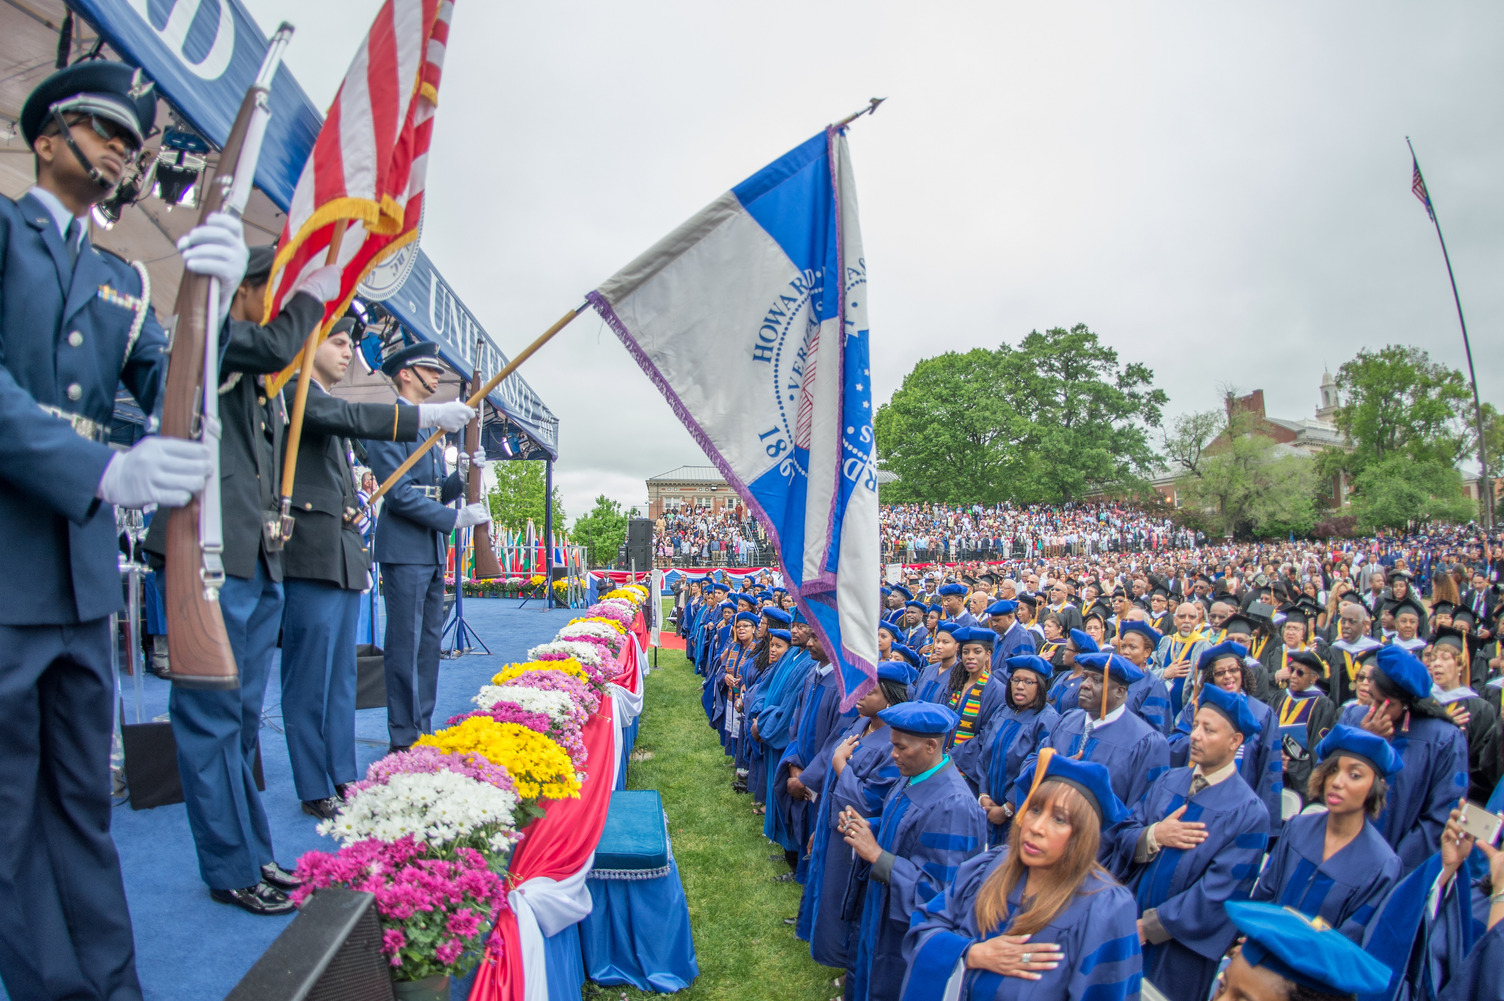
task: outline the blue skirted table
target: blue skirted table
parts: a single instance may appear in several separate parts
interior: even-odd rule
[[[627,984],[639,990],[669,993],[686,988],[698,975],[686,899],[673,857],[660,795],[654,790],[614,791],[602,834],[586,884],[592,897],[592,912],[579,926],[585,972],[591,981],[606,985]]]

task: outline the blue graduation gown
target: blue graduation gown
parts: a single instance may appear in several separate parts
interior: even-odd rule
[[[1449,979],[1464,967],[1464,960],[1484,930],[1470,912],[1470,891],[1463,872],[1455,876],[1438,900],[1438,913],[1434,919],[1429,915],[1428,898],[1442,868],[1440,851],[1428,857],[1394,887],[1369,926],[1363,949],[1391,969],[1391,981],[1384,990],[1360,997],[1360,1001],[1434,1001]]]
[[[807,868],[804,847],[808,841],[814,820],[813,805],[804,800],[794,801],[786,794],[790,765],[804,769],[812,762],[838,729],[840,693],[838,688],[839,680],[830,664],[822,664],[808,673],[797,711],[793,733],[780,759],[772,780],[775,798],[769,809],[776,807],[785,813],[779,822],[785,824],[801,855],[800,870]]]
[[[1228,900],[1246,899],[1254,884],[1268,839],[1269,820],[1266,808],[1246,783],[1230,778],[1200,791],[1188,805],[1182,820],[1206,823],[1207,839],[1190,851],[1163,847],[1144,865],[1132,861],[1141,831],[1186,804],[1193,768],[1172,769],[1155,782],[1127,820],[1103,836],[1112,843],[1113,868],[1134,891],[1140,915],[1152,909],[1172,939],[1161,944],[1144,945],[1144,976],[1171,999],[1206,999],[1222,957],[1235,938],[1236,929],[1222,907]]]
[[[995,675],[1007,675],[1005,662],[1008,657],[1037,652],[1033,636],[1028,629],[1015,621],[1012,627],[994,643],[992,655],[992,670]]]
[[[855,939],[861,914],[842,911],[855,856],[835,828],[838,814],[849,805],[867,819],[880,815],[888,793],[902,777],[891,755],[890,730],[884,725],[861,738],[840,775],[835,775],[831,766],[835,748],[849,735],[861,735],[869,720],[859,717],[846,727],[827,745],[811,768],[824,791],[815,807],[818,817],[796,932],[810,942],[812,958],[821,965],[842,968],[850,964],[855,952]]]
[[[1032,998],[1071,1001],[1137,1001],[1142,973],[1142,957],[1136,929],[1137,909],[1131,893],[1102,872],[1090,873],[1071,903],[1032,938],[1061,946],[1061,963],[1054,971],[1041,971],[1041,980],[1033,981],[976,970],[966,970],[960,993],[960,1001],[1012,1001]],[[908,967],[901,1001],[940,1001],[952,975],[969,945],[1008,931],[1006,927],[983,934],[976,924],[976,898],[986,878],[1006,860],[1007,846],[998,846],[962,864],[951,886],[919,909],[902,945]],[[1021,911],[1024,883],[1021,879],[1009,897],[1009,925]]]
[[[1283,757],[1274,712],[1265,702],[1249,697],[1246,704],[1261,726],[1260,732],[1247,735],[1238,753],[1238,773],[1254,790],[1271,815],[1270,834],[1277,834],[1282,825]],[[1175,767],[1189,765],[1189,736],[1194,723],[1195,704],[1188,701],[1177,719],[1175,731],[1169,738],[1171,764]]]
[[[1098,726],[1082,748],[1086,712],[1079,708],[1064,714],[1040,747],[1052,747],[1059,753],[1102,764],[1109,772],[1113,790],[1123,803],[1131,807],[1170,766],[1168,745],[1163,735],[1131,712],[1124,712],[1118,719],[1104,727]],[[1015,782],[1013,796],[1014,806],[1021,806],[1028,789]]]
[[[948,681],[951,668],[935,663],[925,665],[920,672],[914,686],[913,700],[945,705],[948,697],[947,692]]]
[[[985,848],[987,818],[958,770],[948,761],[918,784],[902,780],[889,791],[875,835],[881,848],[895,857],[886,883],[870,878],[872,866],[859,859],[854,865],[847,891],[847,910],[852,911],[857,895],[861,897],[857,952],[847,973],[849,996],[856,1001],[897,1001],[906,968],[900,949],[913,912],[951,883],[960,864]]]
[[[1084,675],[1078,676],[1071,672],[1066,672],[1056,678],[1048,694],[1047,698],[1051,706],[1062,716],[1070,710],[1078,707],[1078,694]]]
[[[1145,673],[1144,677],[1129,686],[1126,703],[1129,709],[1162,734],[1168,736],[1172,731],[1174,719],[1170,705],[1170,697],[1164,682],[1152,673]]]
[[[1488,931],[1476,944],[1438,996],[1440,1001],[1487,1001],[1504,998],[1504,921]]]
[[[1421,864],[1435,851],[1451,810],[1468,788],[1468,762],[1466,741],[1460,729],[1448,721],[1427,717],[1412,718],[1408,732],[1397,732],[1391,739],[1392,746],[1403,760],[1402,770],[1390,779],[1386,806],[1377,821],[1378,828],[1399,857],[1407,873]]]
[[[1011,707],[1005,707],[993,715],[984,731],[975,738],[961,745],[954,753],[954,762],[976,792],[986,794],[997,804],[1006,802],[1012,785],[1018,777],[1027,758],[1036,753],[1040,745],[1059,722],[1061,716],[1047,704],[1042,710],[1022,712]],[[989,825],[989,844],[1000,845],[1007,832],[1007,825]]]
[[[1400,861],[1372,823],[1367,821],[1358,837],[1324,861],[1323,857],[1327,817],[1325,813],[1297,815],[1286,824],[1250,898],[1292,907],[1307,915],[1321,918],[1360,945],[1376,911],[1400,878]]]
[[[804,650],[789,650],[781,658],[765,690],[761,708],[756,717],[760,738],[764,746],[766,770],[763,802],[771,805],[764,817],[764,834],[787,851],[798,851],[803,847],[794,838],[785,816],[776,807],[775,788],[779,762],[791,738],[792,724],[803,682],[813,661]]]

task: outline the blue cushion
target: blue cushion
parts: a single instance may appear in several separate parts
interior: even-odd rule
[[[631,790],[612,792],[608,813],[594,859],[594,868],[598,870],[647,870],[663,868],[668,865],[669,851],[661,798],[657,790]]]

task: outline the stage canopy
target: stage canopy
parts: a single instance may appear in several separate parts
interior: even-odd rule
[[[76,61],[98,46],[102,54],[140,66],[156,83],[165,103],[159,110],[158,128],[190,147],[197,136],[211,147],[202,153],[212,166],[265,51],[268,37],[236,0],[28,0],[0,5],[0,117],[8,133],[0,145],[0,193],[18,198],[32,182],[31,154],[15,125],[23,100],[32,87],[55,69],[62,39],[67,39],[66,61]],[[485,376],[500,370],[508,358],[416,243],[375,271],[361,288],[370,333],[386,343],[432,341],[455,372],[435,400],[454,398],[477,367]],[[248,243],[271,243],[277,239],[301,169],[323,119],[284,64],[271,90],[272,119],[257,171],[257,190],[245,216]],[[172,312],[182,267],[173,244],[195,221],[197,210],[150,195],[124,211],[108,230],[97,222],[90,233],[95,245],[146,263],[152,279],[152,301],[162,317]],[[558,420],[524,379],[514,373],[486,399],[486,447],[492,457],[557,458]],[[358,363],[337,393],[355,399],[392,399],[386,380],[358,372]],[[117,411],[117,439],[132,441],[142,415],[124,400]],[[317,39],[294,37],[293,45],[319,45]],[[340,58],[353,55],[359,31]]]

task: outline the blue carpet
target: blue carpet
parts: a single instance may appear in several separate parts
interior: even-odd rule
[[[212,902],[201,879],[183,804],[142,811],[121,804],[114,813],[113,833],[120,855],[135,936],[137,968],[147,1001],[210,1001],[224,997],[293,918],[256,917],[233,907]],[[575,612],[545,609],[535,601],[518,610],[516,600],[466,600],[466,621],[492,652],[441,661],[435,722],[439,726],[451,716],[475,707],[468,700],[505,664],[523,659],[528,648],[551,639]],[[315,833],[316,820],[302,812],[292,784],[291,770],[281,725],[279,670],[274,664],[264,703],[261,741],[266,787],[262,799],[270,821],[277,860],[290,870],[303,852],[334,849],[334,842]],[[357,755],[362,768],[384,754],[388,743],[384,708],[357,712]],[[169,684],[148,675],[145,679],[144,719],[166,713]],[[127,721],[134,721],[134,704],[130,678],[123,679]],[[468,994],[468,981],[455,985],[453,997],[460,1000]]]

